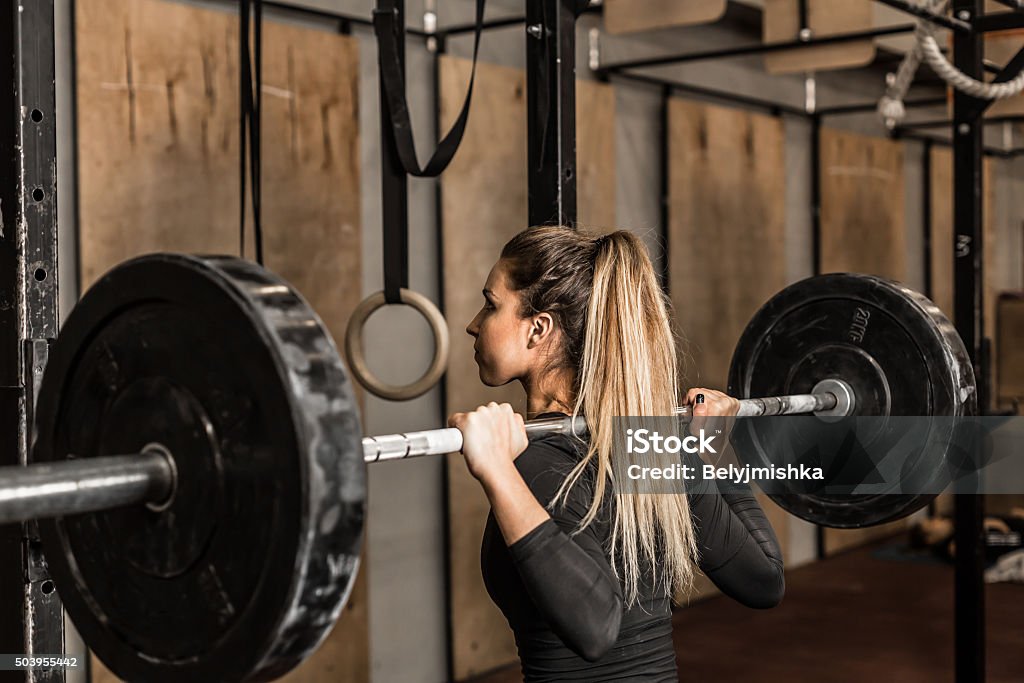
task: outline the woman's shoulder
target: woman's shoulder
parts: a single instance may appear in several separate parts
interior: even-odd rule
[[[566,474],[585,456],[587,444],[577,438],[559,434],[552,434],[531,439],[529,444],[516,461],[536,469],[564,469]]]
[[[566,479],[586,455],[588,444],[579,438],[560,434],[551,434],[531,440],[528,446],[515,461],[517,469],[538,500],[546,504],[552,499]],[[573,489],[575,493],[591,488],[585,483],[590,477],[584,476]]]

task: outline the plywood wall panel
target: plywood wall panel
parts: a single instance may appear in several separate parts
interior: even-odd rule
[[[906,224],[904,204],[904,152],[902,143],[828,128],[821,131],[821,272],[855,272],[868,273],[902,281],[906,276]]]
[[[785,188],[783,127],[779,119],[738,110],[672,99],[669,108],[669,281],[673,307],[685,342],[687,385],[725,390],[733,350],[746,324],[762,304],[786,284],[785,251]]]
[[[1005,292],[999,297],[997,305],[996,367],[994,375],[998,381],[998,395],[1002,402],[1024,401],[1024,292]]]

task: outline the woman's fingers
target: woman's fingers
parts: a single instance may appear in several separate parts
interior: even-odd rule
[[[691,414],[698,416],[726,416],[735,415],[739,407],[738,400],[720,391],[701,387],[694,387],[687,392],[686,403],[691,406]],[[703,396],[703,402],[700,401]]]
[[[511,404],[491,402],[468,413],[453,413],[448,420],[448,426],[460,429],[464,437],[463,454],[472,459],[488,457],[488,453],[509,450],[514,458],[528,446],[528,441],[523,416],[515,412]]]

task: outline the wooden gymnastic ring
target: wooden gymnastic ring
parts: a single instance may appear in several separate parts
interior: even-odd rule
[[[415,382],[405,385],[393,385],[383,382],[374,375],[366,363],[362,335],[363,328],[370,315],[387,303],[383,290],[371,295],[357,306],[348,323],[345,338],[345,354],[353,377],[365,388],[376,396],[395,401],[410,400],[423,394],[438,382],[446,369],[450,346],[447,322],[436,306],[425,296],[409,289],[401,288],[400,293],[401,303],[416,309],[429,323],[434,337],[435,351],[431,364],[425,373]]]

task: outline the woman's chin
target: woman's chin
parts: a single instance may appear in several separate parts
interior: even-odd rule
[[[494,387],[501,386],[503,383],[496,382],[481,368],[479,372],[479,376],[482,383],[486,386],[490,387]]]
[[[503,381],[495,377],[495,375],[483,366],[479,365],[478,370],[479,378],[484,385],[490,387],[497,387],[502,386],[508,382],[508,380]]]

